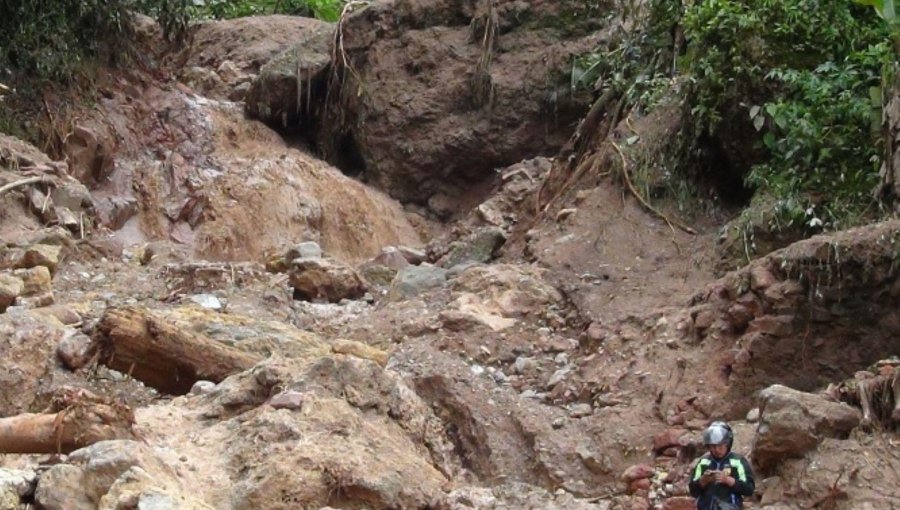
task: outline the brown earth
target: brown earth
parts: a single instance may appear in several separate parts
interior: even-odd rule
[[[0,186],[33,174],[46,179],[0,195],[0,298],[8,294],[11,304],[0,316],[0,350],[5,361],[0,408],[4,416],[41,411],[66,387],[83,387],[134,408],[136,441],[101,442],[66,456],[0,455],[0,502],[10,508],[290,508],[575,509],[691,508],[685,481],[703,429],[711,420],[729,418],[735,429],[737,450],[751,456],[759,472],[754,508],[897,509],[898,440],[890,422],[873,430],[858,425],[858,410],[831,401],[822,391],[897,352],[897,243],[900,225],[896,220],[802,241],[717,278],[717,231],[730,212],[718,207],[682,215],[675,200],[651,200],[663,218],[637,201],[650,166],[645,156],[669,139],[675,118],[633,115],[566,157],[517,161],[447,210],[471,202],[452,224],[435,224],[303,151],[258,122],[244,119],[237,103],[204,97],[160,70],[113,79],[96,109],[83,114],[69,141],[69,161],[54,162],[32,146],[8,137],[0,138]],[[186,395],[166,395],[141,383],[142,372],[119,373],[108,358],[93,358],[94,348],[125,324],[148,339],[204,338],[262,361],[217,383],[198,381]],[[215,72],[229,59],[250,75],[309,23],[270,18],[207,25],[196,34],[192,64]],[[353,23],[384,23],[389,7],[397,8],[397,38],[455,41],[479,12],[475,5],[395,1],[355,14]],[[415,91],[454,66],[408,79],[400,62],[439,62],[443,54],[422,45],[420,54],[381,61],[390,92]],[[298,270],[317,266],[316,284],[330,289],[354,267],[368,280],[344,296],[297,295]],[[499,4],[500,45],[540,39],[507,16],[555,7],[538,2],[528,6]],[[373,150],[391,156],[408,143],[432,143],[432,127],[370,138]],[[493,112],[519,119],[526,127],[492,125],[493,135],[539,131],[547,127],[512,106],[500,88]],[[433,176],[427,159],[410,160],[396,176],[419,172]],[[90,208],[71,185],[74,174],[89,188]],[[479,122],[460,114],[451,121],[477,132]],[[311,263],[318,255],[300,241],[318,242],[328,261]],[[391,35],[371,42],[373,49],[399,44]],[[534,146],[515,154],[537,156],[550,146]],[[88,221],[67,225],[67,212],[75,211]],[[413,104],[409,120],[433,111]]]

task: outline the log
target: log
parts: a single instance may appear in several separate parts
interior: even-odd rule
[[[157,313],[140,307],[109,308],[99,321],[94,338],[99,354],[99,362],[112,369],[128,374],[147,385],[167,394],[186,394],[197,380],[206,380],[218,383],[227,377],[250,368],[260,361],[258,357],[209,338],[203,334],[186,331]]]
[[[64,407],[56,406],[48,412],[36,414],[28,413],[0,419],[0,453],[36,454],[67,453],[100,441],[119,439],[136,439],[133,429],[134,419],[133,411],[125,405],[113,403],[84,391],[77,390],[71,394],[70,399],[54,403],[64,403]]]

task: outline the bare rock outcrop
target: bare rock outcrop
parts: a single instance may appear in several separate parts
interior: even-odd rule
[[[378,2],[352,14],[339,24],[338,47],[332,63],[335,80],[325,82],[318,96],[329,100],[324,110],[305,122],[316,123],[318,147],[327,158],[346,171],[363,175],[365,179],[400,199],[427,203],[432,196],[457,194],[461,186],[490,177],[494,170],[535,155],[552,153],[564,144],[574,120],[582,115],[591,97],[571,94],[564,80],[572,56],[595,49],[611,5],[605,2],[588,4],[578,1],[544,2],[415,0]]]
[[[845,379],[900,348],[895,332],[900,325],[900,316],[896,312],[900,296],[897,272],[894,268],[900,243],[900,222],[894,220],[804,240],[751,263],[744,269],[730,273],[694,297],[689,327],[696,343],[713,354],[696,365],[705,380],[714,382],[710,392],[708,383],[697,405],[708,413],[738,417],[745,415],[752,405],[745,397],[771,384],[781,384],[804,391],[820,390],[830,383]]]

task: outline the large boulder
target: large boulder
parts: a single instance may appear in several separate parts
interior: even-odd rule
[[[285,127],[298,121],[302,111],[308,111],[315,106],[312,102],[312,89],[322,81],[329,67],[330,57],[329,49],[334,26],[325,22],[309,23],[305,31],[294,40],[292,46],[262,67],[257,78],[252,82],[245,100],[245,109],[249,116],[278,127]]]
[[[824,438],[846,438],[852,429],[859,425],[861,417],[858,410],[845,404],[834,402],[821,395],[802,392],[780,385],[774,385],[761,392],[760,420],[754,440],[752,455],[754,463],[764,472],[776,466],[785,459],[801,457],[809,451],[815,449]]]
[[[209,97],[220,99],[229,98],[239,101],[249,88],[251,80],[259,74],[261,69],[274,58],[308,37],[309,33],[321,30],[329,31],[330,24],[315,19],[296,16],[274,15],[246,17],[206,22],[199,25],[194,36],[190,54],[181,77]]]
[[[367,290],[367,285],[353,268],[326,259],[314,258],[301,258],[293,261],[291,270],[289,274],[289,281],[294,290],[294,298],[312,301],[322,300],[330,302],[337,302],[343,299],[357,299],[363,297]]]
[[[321,153],[345,171],[356,173],[400,199],[428,203],[430,196],[453,195],[473,182],[491,177],[496,169],[535,155],[554,153],[566,142],[576,121],[583,116],[591,100],[590,94],[572,94],[569,77],[572,58],[594,49],[604,36],[602,29],[611,10],[610,2],[587,3],[577,0],[550,2],[495,1],[394,0],[373,3],[343,19],[340,26],[340,49],[333,52],[334,74],[342,79],[324,83],[317,97],[327,101],[326,106],[302,122],[317,124],[317,144]]]

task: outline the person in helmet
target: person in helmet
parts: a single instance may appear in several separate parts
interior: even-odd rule
[[[743,505],[743,498],[751,496],[756,488],[751,467],[746,458],[732,451],[733,441],[733,431],[727,423],[718,421],[712,423],[703,433],[703,441],[708,450],[696,463],[692,471],[689,487],[690,493],[697,501],[697,510],[724,510],[741,509]]]

